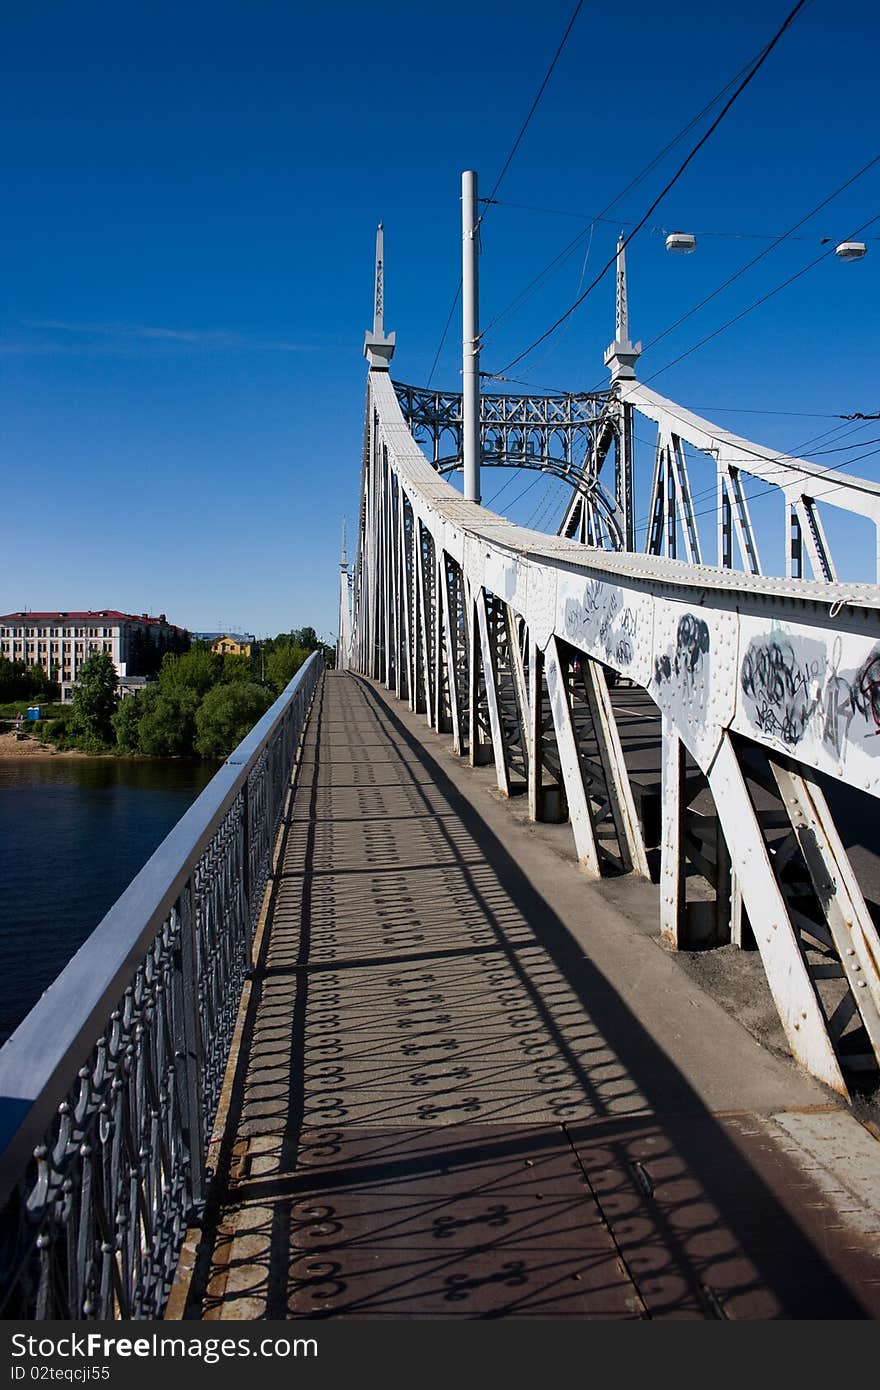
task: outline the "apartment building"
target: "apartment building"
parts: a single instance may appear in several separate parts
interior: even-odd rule
[[[110,655],[120,679],[153,674],[158,669],[165,651],[184,651],[189,641],[186,631],[167,621],[166,616],[134,615],[112,610],[82,612],[22,612],[0,615],[0,653],[9,660],[42,667],[50,678],[60,684],[62,701],[70,701],[80,666],[93,654],[103,652]]]

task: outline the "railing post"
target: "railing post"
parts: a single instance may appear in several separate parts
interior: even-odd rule
[[[198,1209],[204,1202],[206,1149],[203,1076],[204,1060],[200,1023],[194,887],[191,880],[183,889],[176,909],[179,918],[180,934],[174,978],[174,1036],[175,1064],[184,1143],[188,1158],[187,1181],[190,1209]]]
[[[252,972],[255,964],[253,951],[254,933],[253,928],[251,894],[252,890],[250,852],[251,845],[250,822],[250,797],[249,776],[244,781],[241,791],[241,886],[243,921],[246,943],[247,971]]]

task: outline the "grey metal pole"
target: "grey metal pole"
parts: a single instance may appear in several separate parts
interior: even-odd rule
[[[463,325],[463,404],[462,449],[465,499],[479,503],[481,499],[480,486],[480,412],[478,271],[478,229],[477,174],[472,171],[462,173],[462,295]]]

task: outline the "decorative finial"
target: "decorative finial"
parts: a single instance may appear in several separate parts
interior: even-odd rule
[[[377,230],[375,266],[373,330],[365,334],[364,352],[372,370],[388,370],[390,361],[394,351],[395,334],[384,335],[384,241],[383,224],[380,223]]]
[[[605,365],[610,367],[612,383],[622,379],[635,379],[634,365],[642,350],[641,342],[633,344],[629,337],[628,306],[625,249],[624,237],[621,232],[617,247],[616,284],[616,337],[604,354]]]

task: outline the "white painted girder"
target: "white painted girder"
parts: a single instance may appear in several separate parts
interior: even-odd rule
[[[839,485],[839,491],[829,495],[829,501],[880,523],[880,484],[787,455],[747,440],[708,421],[638,382],[627,382],[621,386],[620,398],[657,423],[661,428],[672,432],[699,450],[713,455],[728,467],[738,468],[777,486],[793,502],[799,497],[825,494],[834,485]]]
[[[736,691],[737,714],[733,725],[759,743],[781,746],[768,732],[768,711],[745,697],[743,623],[760,624],[768,638],[777,628],[794,633],[792,666],[797,670],[798,643],[808,641],[814,679],[822,687],[822,671],[835,680],[834,690],[851,700],[850,738],[837,742],[831,758],[820,737],[802,738],[795,755],[806,763],[878,796],[880,790],[880,702],[880,586],[769,578],[643,555],[609,553],[518,527],[465,499],[437,475],[408,432],[388,374],[372,372],[371,399],[391,466],[414,512],[441,547],[459,562],[466,579],[477,588],[484,584],[524,619],[542,652],[554,634],[659,695],[656,664],[669,655],[687,663],[686,632],[677,631],[672,649],[660,616],[678,604],[683,619],[689,614],[716,626],[724,614],[724,652],[708,650],[698,729],[691,726],[696,713],[689,700],[681,699],[670,715],[704,771],[732,717],[727,710]],[[845,634],[850,694],[837,682],[839,636]],[[814,698],[811,711],[816,725],[822,720],[822,704]],[[571,600],[581,603],[582,621],[572,618]],[[785,709],[778,718],[785,731]]]
[[[792,1052],[815,1075],[845,1094],[845,1083],[754,813],[730,735],[730,730],[880,796],[880,586],[768,578],[658,557],[603,551],[521,528],[466,500],[439,477],[410,436],[388,374],[371,371],[365,517],[358,576],[372,591],[358,598],[360,667],[378,674],[378,594],[392,598],[399,626],[395,635],[412,707],[424,687],[429,718],[439,722],[439,701],[432,698],[428,635],[435,620],[428,603],[444,607],[436,631],[443,631],[454,727],[461,727],[455,688],[453,623],[444,556],[459,566],[467,619],[470,757],[477,759],[477,671],[483,667],[499,787],[507,772],[484,590],[488,590],[528,626],[530,652],[527,708],[530,812],[541,814],[539,662],[545,669],[565,793],[579,857],[591,873],[599,873],[599,861],[558,643],[562,641],[647,688],[663,711],[665,736],[664,883],[672,898],[663,926],[677,940],[681,927],[679,741],[687,745],[710,783],[732,862],[734,894],[741,892]],[[755,472],[754,457],[737,462],[734,435],[699,439],[700,420],[677,414],[673,433],[709,450],[723,444],[725,464]],[[418,537],[425,527],[441,565],[441,581],[429,595]],[[860,492],[864,514],[876,519],[880,485]],[[791,494],[795,506],[816,474],[806,467]],[[376,495],[390,491],[392,476],[397,488],[396,518]],[[648,392],[637,404],[663,413],[667,403]],[[414,518],[411,536],[404,526],[405,498]],[[379,573],[383,559],[392,568],[391,585]],[[386,642],[396,624],[386,622]]]

